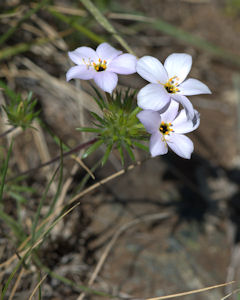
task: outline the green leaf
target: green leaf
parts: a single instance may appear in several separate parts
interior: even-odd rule
[[[91,89],[92,87],[97,95],[97,97],[94,97],[95,102],[96,102],[101,110],[106,107],[106,105],[101,94],[100,93],[97,88],[95,88],[90,82]]]
[[[0,219],[1,219],[10,227],[14,234],[16,238],[20,241],[22,241],[26,236],[20,224],[16,221],[10,216],[1,209],[3,208],[0,208]]]
[[[95,151],[104,143],[103,140],[99,140],[96,142],[88,148],[82,156],[82,159],[85,159],[86,158]]]
[[[137,115],[137,113],[138,113],[143,110],[139,107],[137,107],[129,114],[129,118],[133,118],[132,117]]]
[[[101,129],[95,128],[83,127],[79,127],[81,128],[76,128],[76,130],[83,132],[92,132],[97,133],[101,132]]]
[[[135,141],[133,141],[133,144],[137,147],[147,152],[149,152],[149,147],[145,146],[145,145]]]
[[[106,163],[111,152],[113,145],[114,144],[109,144],[102,159],[102,166]]]
[[[2,203],[3,192],[5,183],[6,173],[7,175],[8,165],[9,161],[12,150],[13,140],[12,140],[8,151],[6,160],[4,164],[2,178],[1,177],[0,193],[0,203]]]
[[[14,200],[15,200],[20,203],[22,204],[27,202],[25,198],[19,194],[15,192],[11,191],[8,193]]]
[[[130,157],[133,161],[135,161],[135,157],[129,145],[128,145],[125,141],[124,146],[126,149]]]
[[[120,144],[119,146],[118,144],[117,148],[119,152],[122,166],[124,166],[124,159],[123,150]]]
[[[91,112],[91,115],[102,124],[105,125],[106,125],[106,121],[96,114],[97,113]]]

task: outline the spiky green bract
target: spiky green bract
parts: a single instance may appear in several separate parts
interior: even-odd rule
[[[27,98],[23,99],[21,95],[17,95],[16,97],[10,97],[10,102],[7,104],[3,106],[3,108],[7,115],[8,119],[8,123],[14,127],[20,127],[24,130],[29,127],[33,128],[31,125],[34,119],[38,116],[40,112],[39,111],[35,111],[36,103],[37,105],[37,100],[33,100],[32,97],[32,92],[30,92]],[[6,94],[8,94],[7,91]]]
[[[124,165],[124,152],[127,152],[130,157],[134,162],[135,158],[132,148],[137,147],[148,151],[148,147],[139,142],[148,138],[148,136],[144,128],[136,116],[141,110],[137,105],[135,96],[137,92],[131,92],[128,90],[125,92],[118,91],[112,96],[108,95],[107,100],[103,99],[100,93],[95,89],[97,96],[95,100],[102,112],[102,116],[92,112],[91,115],[96,120],[92,123],[96,126],[93,128],[85,128],[87,127],[78,128],[80,131],[96,133],[98,139],[94,144],[89,147],[83,155],[83,159],[87,157],[103,144],[106,146],[106,150],[102,160],[102,166],[106,163],[110,154],[113,149],[118,149],[122,164]]]

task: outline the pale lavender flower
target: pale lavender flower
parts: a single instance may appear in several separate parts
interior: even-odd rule
[[[122,51],[118,51],[107,43],[102,43],[97,47],[96,51],[89,47],[80,47],[73,51],[68,53],[70,58],[77,66],[71,67],[66,75],[67,81],[76,78],[80,79],[87,80],[93,79],[98,86],[105,92],[111,93],[116,86],[118,81],[118,76],[115,74],[131,74],[136,72],[136,62],[137,60],[135,56],[130,54],[122,54]]]
[[[174,53],[166,58],[164,65],[156,58],[149,56],[145,56],[138,60],[136,69],[138,74],[150,83],[141,89],[137,96],[139,108],[157,111],[159,111],[166,108],[169,104],[171,99],[181,103],[186,110],[187,115],[190,119],[194,117],[194,110],[192,105],[186,96],[201,94],[210,94],[211,92],[207,86],[198,80],[192,78],[185,80],[191,68],[192,62],[192,58],[190,55],[182,53]]]
[[[187,136],[183,135],[194,130],[199,126],[200,122],[200,117],[199,113],[195,110],[193,119],[194,123],[188,118],[184,109],[178,112],[179,104],[173,100],[172,100],[169,107],[165,112],[160,114],[159,112],[151,110],[144,110],[140,112],[137,116],[140,121],[144,126],[147,132],[151,133],[150,143],[149,147],[151,155],[154,157],[160,155],[166,154],[168,151],[168,146],[178,155],[189,160],[194,149],[193,143]]]

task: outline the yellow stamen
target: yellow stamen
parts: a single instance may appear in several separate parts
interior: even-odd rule
[[[169,127],[173,125],[170,123],[166,123],[162,121],[160,126],[159,129],[159,130],[162,134],[164,139],[165,139],[165,135],[170,135],[170,131],[171,132],[174,130]]]
[[[94,63],[93,61],[92,65],[97,72],[100,72],[106,70],[107,66],[107,62],[106,60],[102,61],[103,60],[99,58],[98,61],[98,63]]]
[[[168,93],[172,93],[174,94],[180,91],[179,90],[177,87],[179,84],[178,85],[179,78],[176,76],[172,77],[164,84],[164,86]]]

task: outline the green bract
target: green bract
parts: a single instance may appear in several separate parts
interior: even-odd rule
[[[131,92],[128,90],[125,92],[118,91],[112,96],[108,95],[107,100],[104,100],[100,93],[95,89],[97,96],[95,100],[102,112],[102,116],[92,112],[91,114],[95,120],[93,123],[96,127],[92,128],[86,127],[78,128],[78,130],[86,132],[93,132],[97,134],[98,140],[85,151],[82,158],[85,158],[95,151],[103,144],[106,146],[106,150],[102,160],[102,164],[105,164],[111,152],[115,147],[119,152],[122,164],[124,164],[124,152],[126,151],[132,160],[135,160],[134,154],[132,150],[135,146],[148,152],[148,147],[139,142],[148,138],[148,135],[143,126],[135,116],[142,110],[137,106],[135,96],[137,92]]]
[[[2,82],[0,86],[3,86],[6,94],[10,99],[9,103],[3,106],[2,106],[7,115],[8,119],[8,123],[14,127],[20,127],[24,130],[30,127],[34,128],[31,125],[34,119],[38,116],[39,112],[40,111],[35,111],[36,103],[37,105],[37,100],[32,100],[32,92],[29,92],[27,99],[23,99],[21,95],[17,95],[13,94],[12,93]]]

